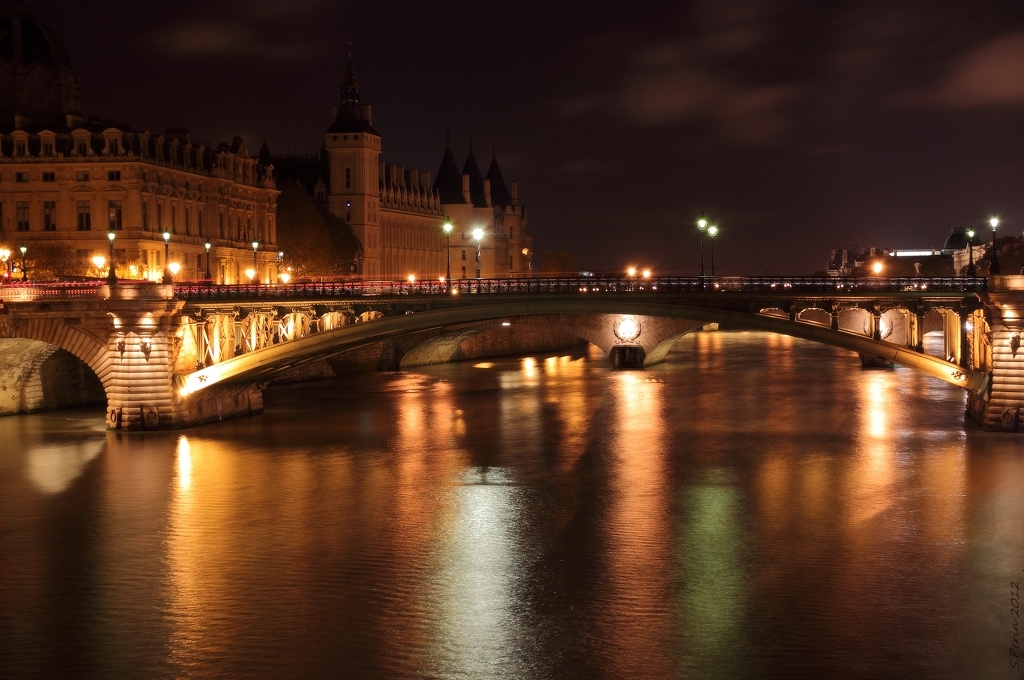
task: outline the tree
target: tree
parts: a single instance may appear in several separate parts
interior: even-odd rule
[[[37,280],[50,280],[70,276],[81,275],[83,271],[77,259],[77,251],[72,244],[60,241],[40,244],[33,249],[34,253],[30,250],[29,254],[34,256],[30,258],[30,278]]]
[[[278,246],[285,254],[284,265],[292,267],[297,276],[323,276],[335,274],[335,260],[332,236],[322,216],[311,199],[298,183],[284,189],[278,198],[277,207]]]
[[[544,252],[540,259],[540,264],[539,271],[543,274],[551,276],[577,276],[579,271],[578,267],[574,259],[569,253],[558,250],[549,250]]]
[[[335,274],[348,275],[356,271],[356,266],[361,260],[363,250],[362,245],[355,236],[350,226],[344,219],[326,212],[323,217],[331,242],[333,253]]]

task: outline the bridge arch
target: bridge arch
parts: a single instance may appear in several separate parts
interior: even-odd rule
[[[66,350],[42,341],[23,338],[0,338],[0,415],[8,415],[55,409],[82,404],[103,403],[106,398],[106,392],[98,377],[86,363]]]
[[[373,322],[354,324],[252,352],[180,377],[179,388],[183,397],[220,383],[250,383],[265,380],[278,373],[368,344],[432,330],[452,328],[457,326],[540,316],[627,315],[665,319],[695,326],[710,322],[722,322],[751,329],[769,331],[831,345],[905,365],[966,389],[978,389],[985,376],[971,373],[945,360],[916,352],[909,348],[863,335],[824,327],[819,324],[793,321],[770,314],[758,314],[734,310],[650,301],[552,296],[541,300],[521,301],[499,301],[449,307],[379,319]],[[681,334],[686,331],[682,326],[674,332]]]

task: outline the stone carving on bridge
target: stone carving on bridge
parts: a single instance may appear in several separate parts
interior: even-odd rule
[[[12,338],[16,337],[16,325],[14,320],[7,316],[0,316],[0,338]]]

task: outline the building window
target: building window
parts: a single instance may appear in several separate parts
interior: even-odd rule
[[[87,151],[88,149],[87,144],[84,140],[77,142],[77,151],[78,155],[87,155]]]
[[[144,231],[149,231],[148,206],[148,202],[143,201],[141,206],[142,210],[142,226]]]
[[[185,235],[191,235],[191,228],[190,211],[187,207],[184,211],[184,217]]]
[[[28,172],[16,172],[15,177],[15,181],[20,183],[24,183],[28,182]]]
[[[23,232],[29,231],[29,206],[28,202],[20,202],[16,202],[16,231]]]
[[[162,216],[162,204],[157,203],[157,230],[163,232],[164,228]]]
[[[122,230],[122,202],[119,200],[108,200],[108,229],[112,231]]]
[[[43,227],[44,231],[56,231],[56,201],[43,201]]]
[[[15,151],[13,155],[23,157],[27,155],[26,142],[22,141],[15,142]]]
[[[461,268],[461,272],[462,278],[466,278],[466,266],[462,266]]]
[[[462,261],[466,261],[466,250],[462,250],[461,253],[461,259]]]
[[[55,172],[42,172],[42,182],[55,182]]]
[[[43,141],[43,151],[42,155],[50,157],[54,156],[54,143],[51,141]]]
[[[108,181],[121,181],[121,170],[116,170],[114,171],[108,171]]]
[[[218,214],[219,236],[221,239],[225,238],[225,227],[224,216],[223,212]]]
[[[76,171],[76,181],[82,182],[89,181],[89,171]]]
[[[91,212],[90,203],[87,201],[77,201],[77,229],[80,231],[87,231],[91,230]]]
[[[345,168],[345,188],[351,188],[351,168]]]
[[[113,155],[119,155],[119,142],[115,139],[111,139],[109,142],[109,153]]]
[[[203,214],[202,210],[197,210],[197,220],[198,236],[204,236]]]
[[[176,206],[171,206],[170,220],[171,224],[171,231],[173,234],[177,234]]]

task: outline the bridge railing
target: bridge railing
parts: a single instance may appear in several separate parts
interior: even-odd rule
[[[86,282],[62,283],[47,283],[43,284],[31,283],[12,283],[0,285],[0,301],[7,302],[46,300],[95,298],[100,287],[105,285],[105,281],[90,281]]]
[[[174,294],[177,299],[194,300],[312,299],[409,296],[435,296],[493,294],[581,294],[638,292],[711,294],[728,292],[828,295],[912,292],[948,292],[969,293],[987,291],[987,278],[951,277],[845,278],[797,277],[589,277],[458,279],[446,284],[436,280],[411,282],[395,281],[313,281],[284,284],[241,284],[223,285],[201,282],[174,284]],[[8,284],[0,285],[0,302],[95,298],[105,281],[88,282]]]
[[[719,292],[798,294],[848,294],[914,292],[981,292],[987,289],[987,279],[962,277],[836,278],[804,277],[662,277],[654,278],[620,277],[458,279],[446,284],[439,281],[406,282],[392,281],[330,281],[281,284],[249,284],[221,285],[201,283],[174,285],[176,298],[189,300],[298,299],[403,296],[431,296],[493,294],[587,294],[607,292],[619,293],[628,292],[713,294]]]

